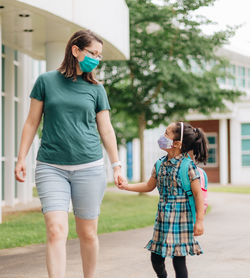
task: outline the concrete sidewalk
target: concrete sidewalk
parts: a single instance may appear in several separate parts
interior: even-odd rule
[[[250,232],[250,195],[215,193],[209,193],[209,202],[212,207],[211,212],[206,216],[205,223],[205,235],[199,238],[200,243],[205,252],[202,256],[188,257],[187,261],[190,278],[242,278],[249,277],[250,269],[250,242],[249,238]],[[151,278],[156,277],[150,265],[150,253],[143,248],[152,235],[153,227],[150,227],[141,229],[100,235],[100,252],[96,278]],[[38,278],[47,277],[45,265],[45,249],[44,245],[35,245],[22,248],[7,249],[0,251],[0,278]],[[67,278],[83,278],[79,250],[78,240],[69,240],[68,245]],[[166,263],[167,268],[170,278],[175,278],[171,263],[171,259],[167,258]]]

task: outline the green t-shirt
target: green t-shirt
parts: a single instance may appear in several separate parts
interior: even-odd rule
[[[110,108],[106,92],[103,86],[91,84],[83,80],[81,76],[77,77],[77,81],[65,78],[59,71],[53,71],[42,74],[38,77],[31,92],[30,97],[44,102],[43,111],[44,115],[44,119],[41,143],[36,160],[49,163],[63,165],[74,165],[92,162],[102,158],[103,156],[99,133],[98,134],[96,123],[96,114],[103,110],[110,110]]]

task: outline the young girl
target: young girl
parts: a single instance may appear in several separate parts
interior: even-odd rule
[[[151,251],[151,259],[154,270],[159,278],[166,278],[167,274],[165,267],[165,257],[170,256],[173,260],[173,264],[177,278],[188,278],[186,263],[186,257],[188,254],[193,255],[199,255],[203,252],[199,244],[196,240],[194,236],[202,235],[204,231],[203,225],[204,203],[199,178],[199,173],[194,162],[190,163],[188,174],[190,179],[191,187],[195,199],[196,211],[196,221],[194,225],[187,195],[182,187],[178,172],[182,161],[189,151],[193,151],[195,161],[206,163],[208,154],[207,147],[207,141],[205,136],[201,129],[192,127],[189,123],[177,122],[179,123],[171,123],[167,128],[164,135],[159,138],[158,143],[160,148],[167,152],[157,175],[155,164],[151,176],[148,182],[133,184],[122,183],[119,188],[131,191],[140,192],[150,192],[157,186],[160,196],[154,228],[153,238],[147,243],[146,248]]]

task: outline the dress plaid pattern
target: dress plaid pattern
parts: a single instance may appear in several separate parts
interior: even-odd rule
[[[154,228],[153,238],[148,243],[145,248],[163,257],[185,256],[189,254],[192,255],[199,255],[203,252],[199,244],[193,236],[193,227],[194,225],[192,217],[191,208],[189,204],[188,198],[185,192],[182,188],[180,179],[178,176],[178,172],[181,162],[185,155],[181,154],[167,161],[167,157],[162,163],[157,178],[157,187],[160,195]],[[189,167],[189,176],[191,182],[199,177],[199,173],[195,164],[192,162]],[[152,176],[156,179],[156,170],[155,165],[152,171]]]

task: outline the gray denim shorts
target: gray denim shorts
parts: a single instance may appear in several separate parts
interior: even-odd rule
[[[44,214],[50,211],[64,211],[68,212],[69,210],[70,198],[72,201],[74,215],[82,219],[96,219],[100,213],[100,208],[107,182],[106,181],[106,172],[104,166],[96,166],[89,168],[73,171],[62,170],[62,169],[42,163],[37,162],[35,174],[35,180],[38,193],[42,207],[42,211]]]

